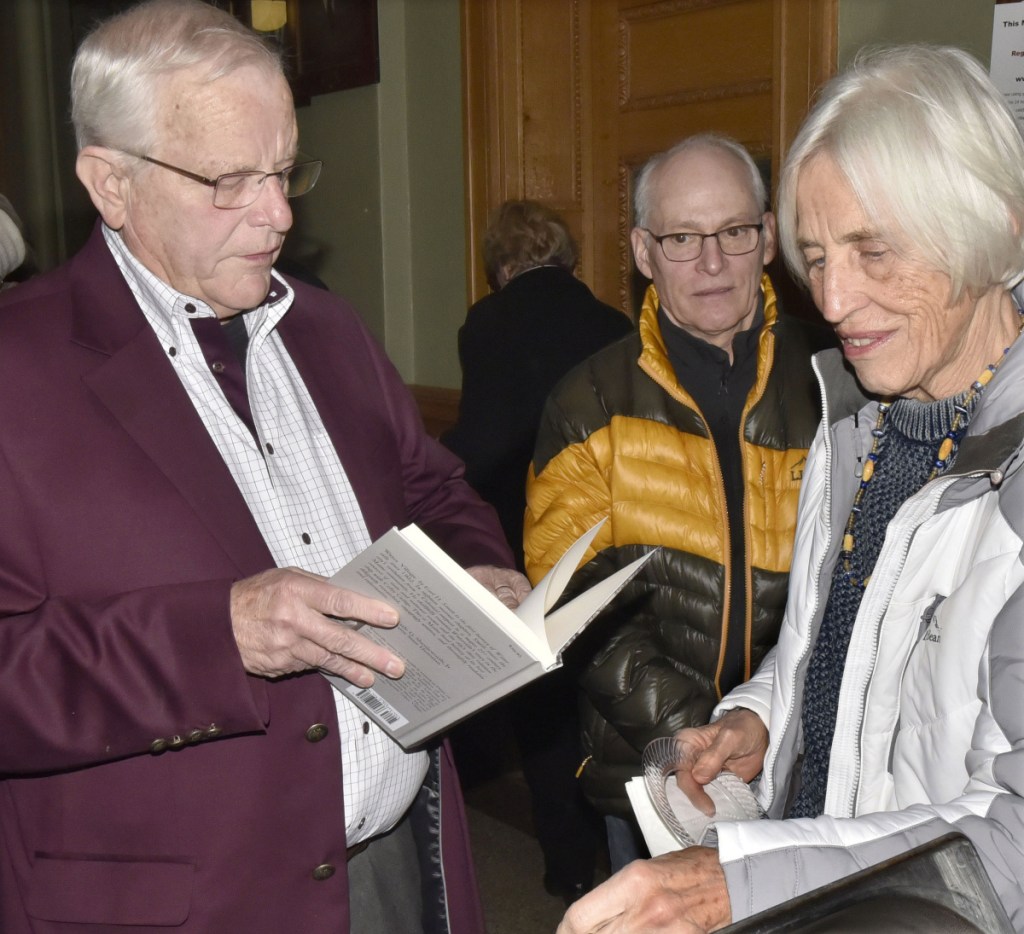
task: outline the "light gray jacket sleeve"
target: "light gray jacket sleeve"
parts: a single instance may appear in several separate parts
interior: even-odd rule
[[[918,803],[901,809],[850,817],[718,823],[720,857],[726,877],[734,920],[739,920],[906,851],[955,830],[971,839],[1016,930],[1024,931],[1024,749],[1024,594],[1019,585],[1008,597],[992,623],[987,649],[978,673],[978,692],[981,703],[966,760],[969,777],[961,795],[945,803]]]

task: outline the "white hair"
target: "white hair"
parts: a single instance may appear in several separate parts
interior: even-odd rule
[[[169,74],[194,67],[202,79],[212,81],[244,66],[254,65],[271,73],[284,74],[279,54],[233,16],[201,0],[147,0],[101,23],[80,45],[73,64],[71,86],[72,115],[78,146],[96,145],[142,153],[156,145],[156,117],[153,104],[159,82]]]
[[[743,145],[730,137],[717,133],[707,132],[685,138],[666,151],[650,158],[638,173],[634,186],[634,225],[647,228],[652,208],[650,201],[652,184],[659,169],[680,153],[697,149],[716,149],[732,154],[744,164],[750,176],[750,191],[762,213],[767,207],[767,191],[761,172],[748,151]]]
[[[960,48],[911,45],[861,52],[850,67],[826,85],[790,149],[781,174],[778,203],[780,238],[785,260],[797,278],[807,284],[807,273],[797,241],[796,190],[802,168],[818,154],[829,156],[847,180],[871,223],[896,251],[913,250],[926,264],[950,277],[954,301],[966,290],[979,292],[998,284],[1010,286],[1024,273],[1024,144],[1009,107],[980,64]]]

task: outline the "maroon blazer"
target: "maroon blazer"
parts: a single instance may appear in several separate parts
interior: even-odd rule
[[[123,924],[143,930],[332,932],[348,931],[346,851],[337,723],[330,685],[316,672],[271,682],[245,674],[231,634],[228,593],[233,582],[274,564],[234,482],[96,229],[87,246],[64,267],[4,292],[0,302],[0,928],[5,933],[104,930]],[[460,562],[512,565],[492,513],[463,482],[461,464],[424,433],[415,404],[395,371],[349,306],[323,291],[295,282],[296,301],[279,328],[350,477],[372,538],[394,526],[416,521]],[[450,929],[458,934],[482,930],[461,802],[446,748],[440,751],[440,783],[423,792],[441,824]]]

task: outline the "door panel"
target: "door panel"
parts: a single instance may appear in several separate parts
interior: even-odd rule
[[[619,18],[620,54],[624,61],[621,105],[624,110],[656,107],[680,99],[704,97],[709,94],[725,97],[771,92],[772,49],[764,39],[772,30],[772,6],[760,0],[748,0],[694,9],[692,4],[675,4],[666,13],[664,4],[648,4],[621,13]]]
[[[835,71],[836,0],[481,0],[463,0],[469,284],[471,302],[487,292],[478,250],[489,212],[507,198],[536,198],[562,211],[581,244],[580,275],[602,299],[635,315],[643,283],[637,282],[629,247],[633,174],[648,157],[692,133],[713,130],[738,138],[764,166],[767,180],[775,180],[780,158],[806,112],[813,90]]]

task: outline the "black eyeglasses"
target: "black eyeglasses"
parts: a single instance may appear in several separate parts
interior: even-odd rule
[[[277,178],[285,196],[290,199],[308,193],[316,184],[323,164],[321,160],[312,160],[291,165],[277,172],[267,173],[256,171],[249,171],[223,174],[213,179],[192,172],[148,156],[128,152],[127,154],[173,172],[194,181],[214,189],[213,206],[224,209],[244,208],[255,202],[268,178]]]
[[[707,234],[692,232],[677,232],[658,235],[646,228],[642,228],[659,244],[667,260],[674,262],[686,262],[696,260],[702,253],[705,240],[709,238],[715,238],[721,251],[728,255],[742,255],[750,253],[758,246],[764,223],[735,225]]]

